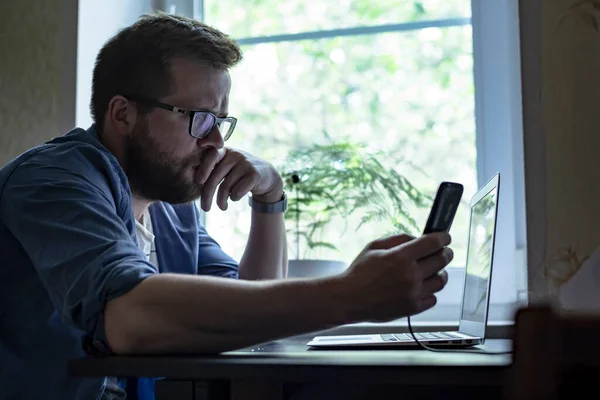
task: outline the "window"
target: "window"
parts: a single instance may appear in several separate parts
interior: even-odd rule
[[[107,0],[100,2],[79,0],[77,10],[78,14],[77,57],[76,102],[76,126],[86,129],[90,127],[93,121],[90,112],[90,106],[92,78],[96,56],[106,41],[121,29],[135,22],[140,15],[152,12],[153,0],[136,0],[125,2],[118,0]]]
[[[441,180],[450,179],[467,182],[467,192],[474,191],[476,177],[472,82],[472,59],[469,54],[470,26],[426,30],[268,43],[244,46],[245,60],[232,74],[233,84],[230,108],[243,123],[228,145],[241,147],[278,165],[294,146],[341,141],[366,144],[389,155],[388,166],[397,166],[397,170],[425,192],[432,193]],[[345,221],[337,221],[325,235],[343,235],[335,246],[354,250],[339,252],[327,249],[305,252],[299,256],[338,259],[341,255],[348,263],[368,241],[389,231],[393,227],[374,223],[365,225],[357,233],[353,228],[359,221],[351,221],[344,230]],[[237,204],[226,212],[209,212],[206,223],[216,235],[223,234],[220,241],[236,256],[241,256],[248,227],[242,227],[234,240],[226,233],[235,221],[248,220],[249,210],[246,204]],[[398,61],[397,49],[420,55],[419,59]],[[459,218],[455,227],[461,236],[466,232],[466,223]],[[428,209],[415,210],[416,221],[424,221]],[[457,256],[457,263],[464,262],[464,245],[457,242],[461,250]],[[423,67],[431,63],[444,63],[438,68]],[[429,171],[422,167],[434,164],[438,169]],[[372,49],[378,49],[379,56],[373,57]],[[420,45],[423,41],[429,42],[423,51]],[[454,96],[463,101],[451,101]],[[223,228],[215,231],[217,223]],[[450,55],[444,60],[446,50]]]
[[[450,283],[441,293],[437,307],[415,317],[415,321],[457,321],[466,253],[469,198],[497,171],[501,171],[501,188],[496,251],[489,317],[491,321],[512,320],[517,302],[522,299],[525,286],[525,232],[517,0],[480,1],[460,0],[344,0],[337,2],[322,0],[291,0],[284,2],[273,0],[179,0],[166,2],[165,10],[197,17],[238,39],[245,54],[244,61],[232,71],[232,92],[230,98],[230,113],[239,119],[237,130],[228,145],[246,150],[279,166],[291,149],[309,144],[342,141],[365,144],[384,153],[381,162],[396,169],[423,192],[432,196],[441,180],[453,180],[465,184],[464,201],[453,226],[455,259],[449,269]],[[372,223],[353,230],[362,215],[356,214],[335,222],[324,235],[341,250],[321,249],[309,252],[301,248],[302,257],[335,259],[350,262],[369,241],[387,233],[392,228],[384,223]],[[222,213],[216,206],[205,216],[207,230],[231,256],[239,260],[245,247],[251,212],[243,199]],[[410,209],[418,226],[423,226],[429,210],[416,208]],[[298,257],[290,235],[290,258]]]

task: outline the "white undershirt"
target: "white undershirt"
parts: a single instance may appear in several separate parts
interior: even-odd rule
[[[155,237],[153,233],[153,229],[150,214],[148,210],[146,210],[142,217],[142,222],[136,220],[136,226],[137,240],[139,248],[144,252],[148,261],[157,267],[158,267],[158,262],[156,254],[155,241]]]

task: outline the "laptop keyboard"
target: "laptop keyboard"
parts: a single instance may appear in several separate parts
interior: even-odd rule
[[[447,332],[428,332],[426,333],[415,333],[416,338],[419,340],[426,340],[439,339],[443,340],[454,339],[461,339],[461,337]],[[414,340],[410,334],[402,333],[397,334],[382,334],[380,335],[383,341],[390,342],[402,341],[407,340]]]

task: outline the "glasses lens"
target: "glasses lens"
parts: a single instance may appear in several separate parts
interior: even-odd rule
[[[199,112],[194,115],[191,134],[197,138],[203,138],[209,134],[215,122],[215,118],[210,113]]]
[[[228,118],[222,121],[218,124],[220,132],[223,137],[224,141],[228,140],[234,130],[235,124],[233,120]]]

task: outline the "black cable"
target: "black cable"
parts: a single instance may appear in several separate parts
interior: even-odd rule
[[[414,341],[422,348],[429,351],[436,352],[464,353],[475,354],[495,355],[508,354],[512,354],[513,352],[512,350],[499,352],[492,352],[479,349],[475,349],[471,350],[467,349],[446,349],[434,348],[426,345],[418,340],[412,328],[410,316],[407,317],[408,327],[409,331]]]

